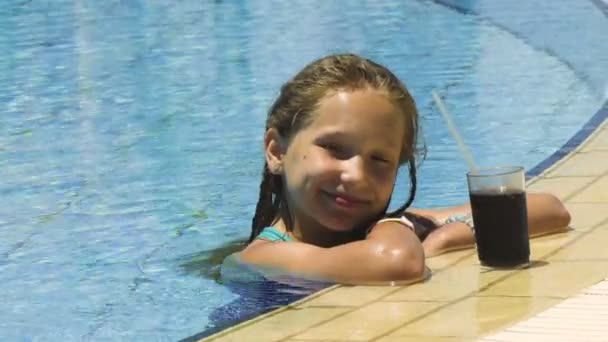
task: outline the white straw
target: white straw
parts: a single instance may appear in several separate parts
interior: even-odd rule
[[[478,169],[476,165],[472,155],[470,151],[466,145],[454,123],[450,114],[435,90],[432,91],[432,96],[439,110],[442,114],[445,121],[450,132],[457,144],[461,152],[471,171],[475,171]]]

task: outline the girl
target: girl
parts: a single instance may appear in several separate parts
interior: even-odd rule
[[[418,117],[414,102],[404,85],[387,68],[355,55],[346,54],[325,57],[310,64],[282,87],[280,95],[269,111],[264,141],[266,161],[249,243],[239,254],[240,262],[270,270],[341,283],[362,284],[420,280],[425,274],[424,257],[472,246],[475,242],[469,204],[445,209],[407,209],[414,199],[416,188],[415,162],[417,153]],[[562,203],[551,194],[527,194],[529,228],[531,237],[567,228],[570,218]],[[386,213],[399,167],[407,163],[410,179],[410,193],[407,202],[393,213]]]
[[[249,245],[239,254],[240,262],[306,277],[353,284],[395,281],[414,281],[422,278],[425,272],[423,247],[414,232],[401,221],[377,221],[386,214],[399,167],[407,163],[411,182],[409,198],[393,215],[403,212],[413,201],[416,189],[415,159],[417,154],[418,116],[414,101],[405,87],[389,69],[367,59],[351,54],[326,56],[308,65],[282,87],[279,96],[269,111],[264,142],[266,160]]]

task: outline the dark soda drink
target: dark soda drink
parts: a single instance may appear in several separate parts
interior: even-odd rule
[[[530,255],[527,215],[527,210],[525,192],[508,190],[501,192],[481,191],[470,194],[478,256],[482,265],[493,267],[513,267],[528,264]]]

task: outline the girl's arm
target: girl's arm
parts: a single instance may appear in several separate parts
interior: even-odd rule
[[[553,195],[546,193],[527,193],[526,199],[527,205],[529,236],[534,237],[562,231],[566,230],[571,219],[569,213],[561,201]],[[453,250],[465,248],[473,246],[475,242],[475,238],[473,233],[467,225],[463,223],[458,222],[447,224],[432,232],[423,243],[426,256],[432,256],[444,253]],[[470,212],[470,205],[466,204],[457,207],[434,210],[419,210],[415,212],[429,217],[439,221],[444,221],[449,215],[457,213]]]
[[[475,237],[473,232],[469,226],[461,222],[456,222],[441,226],[441,227],[431,233],[422,243],[426,257],[430,257],[457,250],[469,248],[473,247],[475,243]]]
[[[259,267],[263,269],[272,269],[274,274],[276,270],[292,275],[308,278],[331,281],[346,284],[379,284],[397,281],[417,281],[423,278],[425,273],[424,252],[421,244],[413,232],[400,223],[394,222],[382,222],[374,226],[366,239],[352,242],[329,248],[324,248],[300,242],[283,242],[255,241],[240,253],[241,262]]]
[[[566,231],[568,229],[571,219],[570,213],[561,201],[554,195],[547,193],[527,193],[528,224],[530,237],[535,237],[553,233]]]

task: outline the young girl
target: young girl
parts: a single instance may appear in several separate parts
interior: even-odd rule
[[[411,228],[400,221],[383,221],[392,193],[399,167],[404,164],[408,166],[411,185],[409,199],[393,215],[404,211],[413,201],[416,189],[416,170],[415,165],[418,130],[418,116],[413,99],[398,78],[386,68],[365,58],[350,54],[324,57],[308,65],[282,87],[279,96],[269,111],[264,139],[265,157],[259,200],[253,220],[250,244],[238,255],[242,263],[312,278],[352,284],[419,280],[425,273],[424,252],[420,241]]]
[[[432,210],[414,209],[406,210],[413,201],[416,189],[416,173],[415,164],[418,129],[418,115],[413,100],[404,86],[387,68],[353,54],[329,56],[311,63],[282,87],[280,95],[269,111],[264,141],[266,161],[249,243],[239,255],[240,262],[305,277],[351,284],[383,283],[395,281],[414,281],[423,278],[425,269],[424,258],[451,250],[469,247],[474,244],[473,225],[468,204],[456,207]],[[527,198],[530,235],[534,236],[567,228],[570,216],[558,198],[548,194],[529,194]],[[407,163],[410,177],[410,194],[405,204],[392,213],[386,213],[399,167]]]

